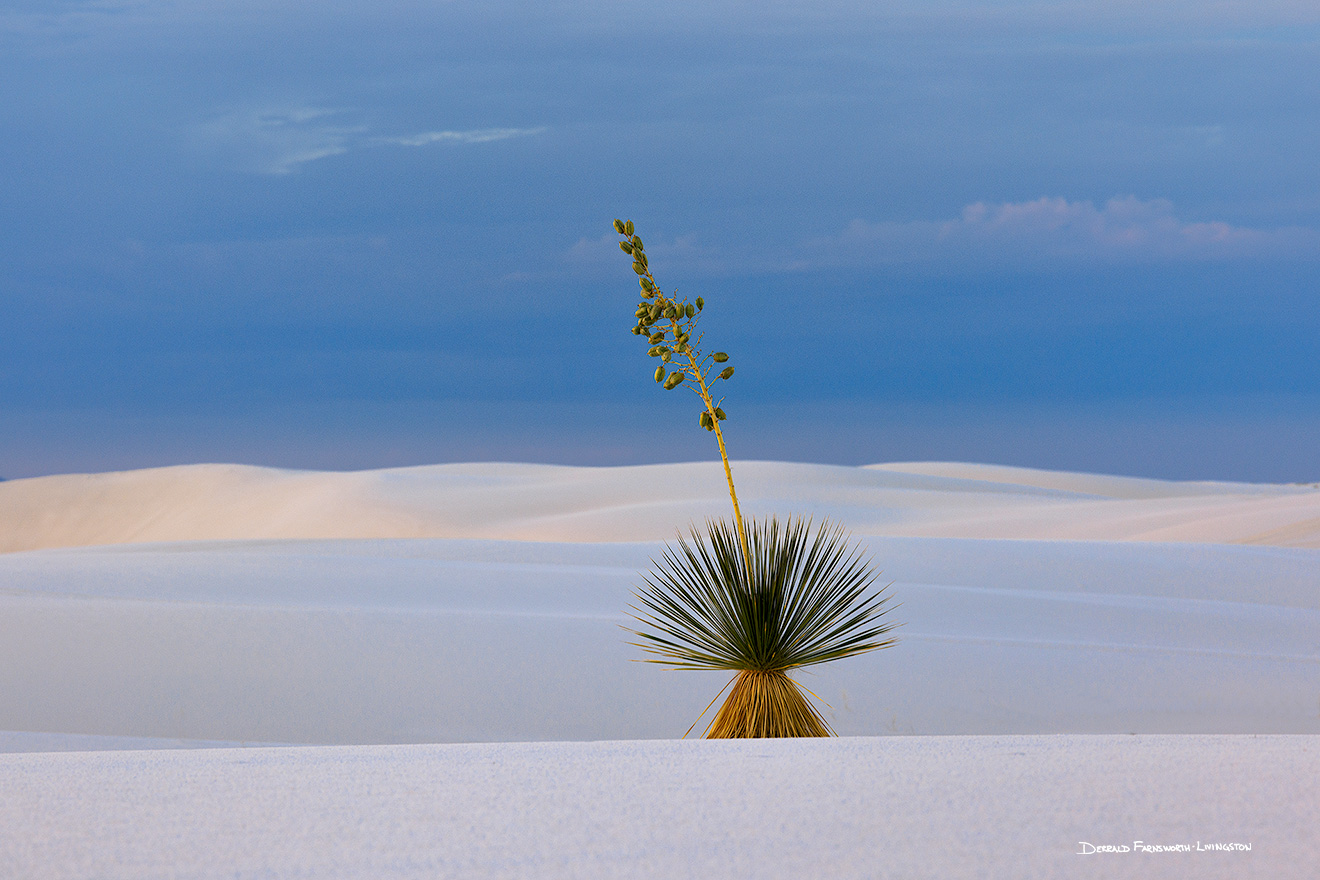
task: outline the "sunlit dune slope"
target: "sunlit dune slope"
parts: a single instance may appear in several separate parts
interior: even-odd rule
[[[443,465],[357,472],[311,472],[236,465],[194,465],[112,473],[51,476],[0,483],[0,552],[51,547],[186,540],[319,538],[458,537],[556,541],[640,541],[672,538],[675,525],[728,514],[721,465],[704,462],[605,468],[496,463]],[[768,462],[736,462],[735,471],[742,503],[752,515],[797,513],[839,519],[859,534],[980,538],[1254,543],[1320,548],[1320,488],[1314,486],[1165,481],[957,463],[909,463],[854,467]]]

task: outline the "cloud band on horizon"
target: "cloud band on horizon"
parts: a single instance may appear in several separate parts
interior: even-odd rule
[[[1320,258],[1320,228],[1297,226],[1254,228],[1217,220],[1202,221],[1181,219],[1170,200],[1159,198],[1144,200],[1131,195],[1111,198],[1098,208],[1092,201],[1043,196],[1026,202],[969,203],[958,218],[940,221],[872,222],[856,218],[839,234],[812,240],[803,247],[804,265],[814,267],[949,260],[983,264],[1019,263],[1036,260],[1047,262],[1135,262],[1192,261],[1271,258],[1311,260]]]

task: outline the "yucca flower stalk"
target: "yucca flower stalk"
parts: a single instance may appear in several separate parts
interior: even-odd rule
[[[705,303],[700,295],[690,302],[666,296],[656,284],[650,270],[642,239],[636,235],[633,222],[614,219],[614,229],[625,239],[619,242],[620,249],[633,258],[632,268],[638,276],[643,298],[634,313],[637,321],[632,334],[646,337],[650,347],[647,355],[661,359],[653,378],[667,391],[684,385],[701,397],[703,407],[699,419],[700,426],[715,433],[722,460],[744,559],[750,569],[751,563],[744,527],[720,422],[727,418],[720,405],[724,399],[713,400],[712,390],[716,383],[729,380],[736,373],[726,352],[704,353],[700,347],[704,335],[695,329]],[[717,374],[712,375],[717,364],[725,364]],[[670,372],[671,363],[677,367]]]
[[[706,729],[709,738],[830,736],[834,732],[789,675],[789,671],[890,646],[898,639],[886,636],[897,624],[878,622],[889,601],[861,550],[851,545],[842,527],[790,518],[782,525],[775,519],[747,524],[742,518],[721,425],[727,417],[711,389],[735,373],[730,365],[724,352],[703,353],[697,324],[705,303],[700,296],[691,302],[665,295],[656,284],[633,221],[614,220],[614,229],[621,235],[620,248],[632,257],[642,292],[632,333],[647,338],[650,356],[661,360],[653,376],[667,391],[685,385],[701,398],[700,426],[716,434],[733,509],[733,523],[707,521],[704,533],[690,527],[691,543],[679,535],[677,548],[669,547],[636,594],[633,617],[648,629],[630,631],[641,640],[633,643],[654,656],[646,660],[677,668],[735,671],[729,696]]]

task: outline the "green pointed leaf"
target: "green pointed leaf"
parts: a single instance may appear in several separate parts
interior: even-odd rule
[[[790,519],[785,525],[773,520],[748,522],[745,533],[753,566],[748,571],[734,524],[709,520],[704,533],[691,529],[691,542],[681,537],[677,547],[668,547],[635,594],[634,616],[643,629],[633,631],[639,646],[656,657],[654,661],[679,668],[731,670],[789,670],[892,646],[898,639],[888,635],[898,624],[880,620],[888,611],[886,590],[875,586],[877,575],[859,546],[851,545],[843,530],[826,522],[814,531],[808,521]]]

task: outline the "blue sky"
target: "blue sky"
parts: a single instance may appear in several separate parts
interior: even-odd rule
[[[8,329],[0,353],[0,476],[215,461],[340,469],[486,459],[612,464],[716,457],[690,394],[660,391],[631,325],[636,283],[609,229],[616,215],[636,220],[661,285],[707,299],[706,332],[739,366],[725,406],[733,457],[841,462],[958,459],[1172,477],[1299,481],[1320,480],[1320,8],[1311,2],[502,3],[498,2],[0,2],[0,312]]]

